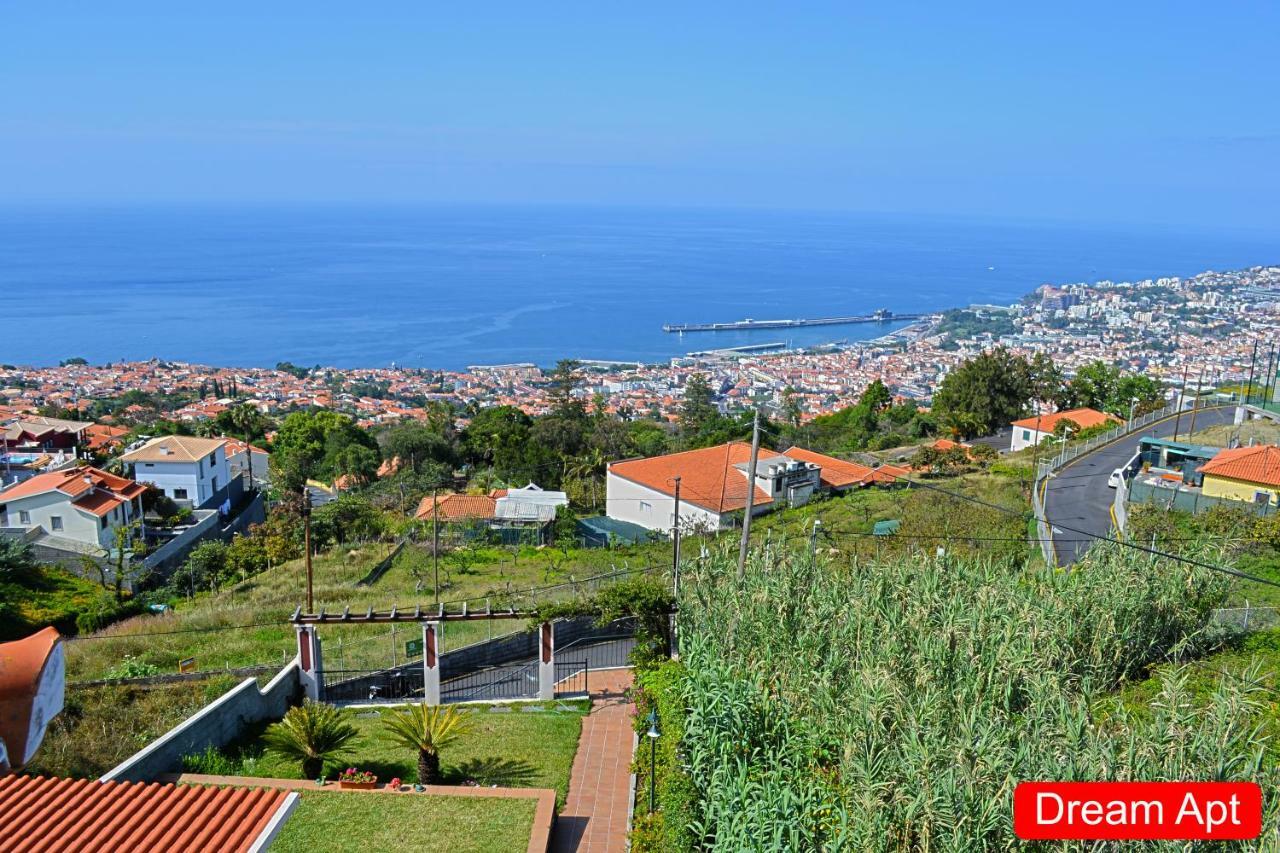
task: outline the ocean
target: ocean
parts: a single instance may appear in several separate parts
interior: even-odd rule
[[[1041,284],[1178,275],[1280,262],[1280,239],[1268,234],[947,219],[903,215],[517,206],[355,207],[0,208],[0,362],[43,365],[78,356],[97,362],[155,357],[232,366],[270,366],[280,361],[348,367],[396,365],[448,369],[522,361],[548,365],[560,358],[659,361],[694,350],[779,342],[802,345],[876,337],[902,324],[833,326],[678,335],[662,332],[662,324],[863,314],[882,308],[905,314],[980,303],[1009,303]]]

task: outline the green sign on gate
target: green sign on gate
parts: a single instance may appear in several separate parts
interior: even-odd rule
[[[405,654],[407,658],[417,657],[423,655],[423,640],[420,638],[407,641],[405,645]]]

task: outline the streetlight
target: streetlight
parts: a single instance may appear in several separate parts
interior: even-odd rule
[[[1134,396],[1131,401],[1128,420],[1130,428],[1132,428],[1136,406],[1140,399]]]
[[[652,814],[654,810],[656,779],[656,744],[660,736],[660,732],[658,728],[658,717],[655,707],[648,716],[649,728],[646,735],[649,739],[651,747],[650,776],[648,812]]]

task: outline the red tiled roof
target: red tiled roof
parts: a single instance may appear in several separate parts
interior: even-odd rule
[[[820,466],[820,480],[823,487],[836,489],[854,485],[864,485],[870,482],[873,469],[866,465],[829,456],[794,446],[785,451],[783,455],[796,460],[814,463]]]
[[[0,826],[5,827],[0,845],[8,851],[66,851],[86,849],[135,852],[184,850],[249,851],[278,814],[287,814],[299,795],[276,789],[195,786],[12,775],[0,778]]]
[[[433,510],[432,500],[430,496],[423,498],[415,514],[418,519],[430,519],[437,516],[441,521],[456,521],[494,518],[496,513],[496,501],[491,495],[442,494],[437,496],[436,510]]]
[[[1079,408],[1013,421],[1012,426],[1031,429],[1050,434],[1061,420],[1069,420],[1078,425],[1081,429],[1085,429],[1109,422],[1120,422],[1115,416],[1088,408]]]
[[[1273,445],[1258,445],[1251,447],[1244,447],[1222,450],[1198,469],[1201,473],[1275,487],[1280,486],[1280,447]]]
[[[21,482],[0,493],[6,501],[33,496],[55,490],[75,498],[93,488],[104,489],[115,493],[120,499],[129,500],[145,491],[145,486],[128,479],[91,467],[86,466],[41,474]]]
[[[674,477],[681,477],[681,499],[717,514],[746,508],[747,477],[734,465],[750,461],[750,444],[743,442],[732,442],[724,445],[649,458],[610,463],[610,473],[667,495],[674,495]],[[772,496],[756,486],[754,506],[763,506],[772,503]],[[761,446],[759,459],[777,454]]]
[[[884,464],[875,469],[874,468],[869,482],[880,484],[892,485],[901,483],[911,472],[910,468],[903,467],[889,464]]]

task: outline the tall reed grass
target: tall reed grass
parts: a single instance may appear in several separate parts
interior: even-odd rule
[[[1020,780],[1257,780],[1264,787],[1264,834],[1277,828],[1277,772],[1263,761],[1268,739],[1252,721],[1269,696],[1241,682],[1226,682],[1207,700],[1194,698],[1179,676],[1168,676],[1150,708],[1134,714],[1110,693],[1126,679],[1145,676],[1152,663],[1201,653],[1221,642],[1206,620],[1226,592],[1222,576],[1180,563],[1158,563],[1122,549],[1095,546],[1084,566],[1073,572],[1029,572],[1010,562],[896,558],[883,562],[828,563],[803,551],[759,550],[749,564],[746,583],[738,582],[728,554],[688,568],[680,610],[681,653],[688,672],[679,689],[688,714],[681,750],[698,798],[692,833],[712,850],[953,851],[1024,849],[1012,833],[1011,792]]]

